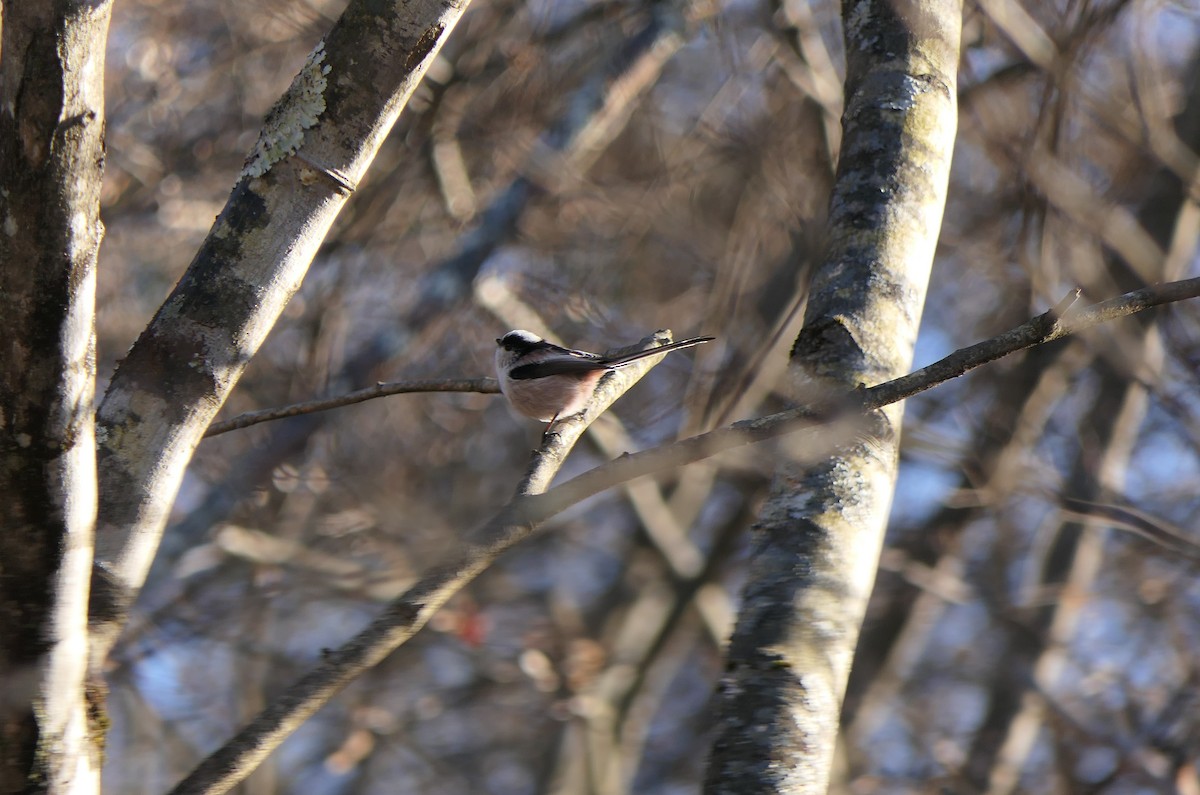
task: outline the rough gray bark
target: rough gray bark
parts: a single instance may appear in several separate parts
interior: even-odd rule
[[[111,2],[6,3],[0,57],[0,335],[5,341],[0,358],[0,614],[0,792],[98,792],[100,735],[90,728],[85,693],[86,608],[96,506],[93,405],[95,373],[94,297],[96,256],[102,234],[99,201],[104,155],[104,54]]]
[[[274,108],[225,207],[186,273],[117,369],[97,415],[97,434],[101,480],[93,584],[91,665],[98,671],[123,623],[129,605],[143,583],[186,466],[198,441],[300,282],[333,221],[466,6],[466,0],[373,3],[354,1],[310,56],[286,94]]]
[[[804,327],[792,351],[792,363],[809,388],[802,399],[811,400],[835,390],[884,381],[902,374],[910,364],[943,210],[957,119],[956,94],[961,12],[959,1],[876,0],[845,4],[843,12],[848,63],[843,151],[831,205],[829,254],[812,285]],[[781,469],[756,527],[752,563],[722,685],[719,723],[704,791],[711,793],[816,793],[825,791],[837,735],[840,706],[861,622],[875,574],[895,478],[901,411],[898,404],[883,411],[884,426],[876,439],[840,444],[831,456],[809,453],[806,461]]]

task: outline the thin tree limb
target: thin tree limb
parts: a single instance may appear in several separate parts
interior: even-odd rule
[[[442,392],[493,394],[500,393],[497,379],[484,377],[471,379],[427,379],[393,382],[383,382],[339,396],[311,400],[289,405],[246,412],[224,421],[213,423],[204,434],[204,439],[265,422],[339,408],[377,398],[400,394]]]

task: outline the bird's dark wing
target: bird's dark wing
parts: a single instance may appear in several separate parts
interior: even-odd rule
[[[509,373],[510,378],[516,380],[524,380],[541,378],[554,375],[582,375],[600,370],[611,369],[594,359],[588,358],[576,358],[556,357],[547,360],[523,365],[513,368]]]

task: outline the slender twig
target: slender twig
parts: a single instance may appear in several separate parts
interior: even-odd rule
[[[993,338],[962,349],[922,369],[876,386],[849,391],[819,403],[741,422],[657,448],[617,458],[539,495],[522,486],[517,497],[474,534],[483,540],[466,548],[456,559],[430,571],[349,642],[326,656],[323,663],[299,680],[228,743],[208,758],[173,791],[175,795],[225,792],[244,777],[290,733],[358,675],[379,662],[415,634],[451,596],[485,570],[502,553],[532,535],[541,523],[586,498],[632,479],[694,462],[733,448],[800,431],[816,429],[832,421],[867,412],[898,402],[1009,354],[1050,342],[1155,306],[1200,296],[1200,278],[1144,288],[1082,309],[1071,311],[1071,294],[1051,310]],[[610,401],[606,392],[601,403],[593,406],[584,417],[564,424],[561,433],[578,434]],[[535,478],[538,484],[549,482],[544,472]],[[535,481],[532,470],[524,484]],[[547,440],[554,445],[557,432]]]
[[[259,423],[328,410],[391,395],[413,393],[448,392],[492,394],[500,393],[497,379],[484,377],[471,379],[427,379],[393,382],[380,382],[375,385],[338,396],[307,401],[290,405],[246,412],[224,421],[212,423],[204,434],[205,438],[248,427]]]
[[[1100,503],[1063,496],[1059,498],[1065,518],[1084,523],[1093,523],[1130,533],[1171,553],[1181,555],[1194,560],[1200,559],[1200,545],[1190,538],[1190,533],[1160,517],[1156,516],[1132,506]]]

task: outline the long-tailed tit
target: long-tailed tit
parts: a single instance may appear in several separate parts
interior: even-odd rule
[[[495,364],[501,390],[515,410],[528,417],[548,423],[547,433],[557,420],[580,412],[585,406],[599,380],[605,373],[643,358],[697,345],[715,339],[710,336],[696,337],[646,350],[611,356],[564,348],[549,342],[526,330],[513,330],[496,340]]]

